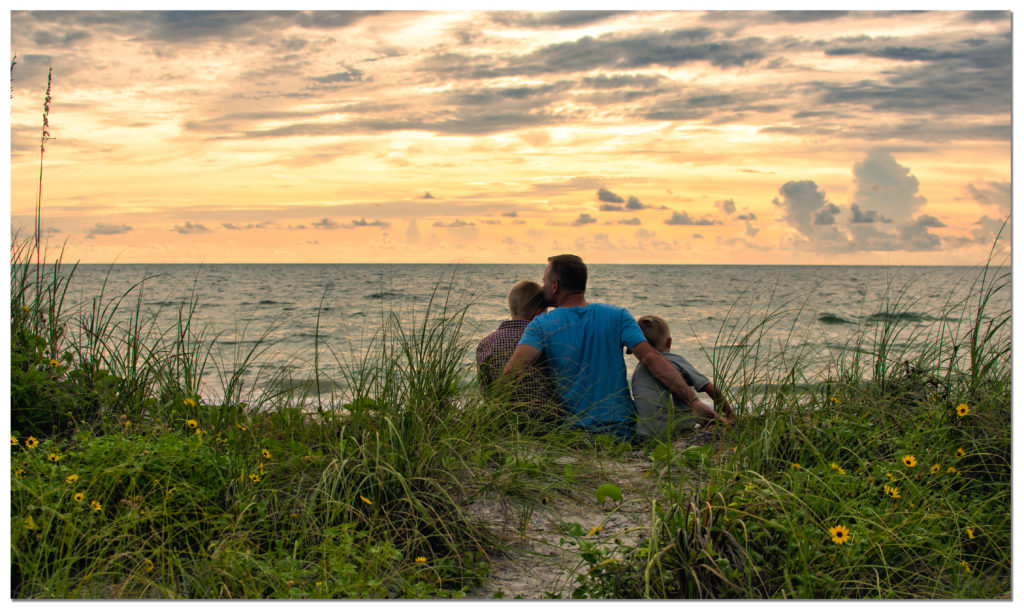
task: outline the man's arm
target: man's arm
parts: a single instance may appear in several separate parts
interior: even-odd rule
[[[510,375],[519,372],[536,359],[540,355],[541,351],[527,344],[518,344],[503,369],[503,375]]]
[[[699,419],[715,419],[717,415],[715,410],[700,400],[694,391],[685,381],[677,369],[646,341],[644,341],[630,348],[632,352],[651,374],[685,404],[689,406],[692,413]]]

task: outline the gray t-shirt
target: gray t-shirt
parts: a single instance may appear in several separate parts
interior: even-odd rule
[[[671,392],[649,373],[643,364],[637,364],[632,377],[632,391],[636,410],[637,424],[637,435],[643,439],[654,437],[667,441],[670,437],[669,420],[671,415],[671,432],[692,429],[695,421],[688,406],[682,404],[675,406]],[[700,391],[711,381],[699,372],[686,360],[677,354],[669,352],[662,352],[663,356],[678,369],[685,381],[696,391]]]

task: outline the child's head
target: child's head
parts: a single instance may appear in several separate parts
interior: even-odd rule
[[[648,343],[654,348],[660,351],[665,351],[670,347],[671,338],[668,324],[665,320],[658,316],[654,315],[644,315],[636,320],[643,333]]]
[[[545,310],[540,283],[523,279],[512,287],[508,295],[508,304],[511,315],[516,318],[529,320]]]

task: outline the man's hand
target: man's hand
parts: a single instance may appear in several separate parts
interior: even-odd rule
[[[689,408],[697,423],[704,425],[720,417],[712,407],[704,402],[698,397],[695,394],[693,400],[688,403]]]

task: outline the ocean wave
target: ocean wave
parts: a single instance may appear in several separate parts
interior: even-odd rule
[[[384,291],[385,292],[373,293],[365,296],[365,298],[378,300],[385,299],[392,299],[401,298],[405,296],[404,294],[398,292]]]

